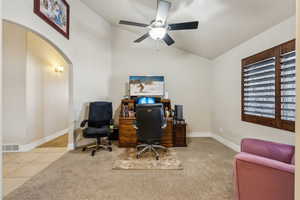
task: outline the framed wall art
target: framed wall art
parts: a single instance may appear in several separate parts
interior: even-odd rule
[[[70,7],[66,0],[34,0],[34,13],[36,14],[56,30],[66,37],[68,39],[69,39],[69,35],[70,17]]]

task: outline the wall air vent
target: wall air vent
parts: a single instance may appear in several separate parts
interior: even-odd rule
[[[3,152],[18,152],[19,150],[19,145],[15,145],[11,144],[13,145],[3,145],[2,148]]]

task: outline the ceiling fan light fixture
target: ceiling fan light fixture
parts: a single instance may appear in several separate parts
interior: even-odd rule
[[[167,32],[167,29],[163,27],[154,27],[156,28],[152,28],[149,32],[150,37],[155,40],[160,40],[164,38]]]
[[[122,20],[120,20],[119,24],[120,24],[139,27],[148,28],[148,32],[144,34],[144,35],[134,41],[134,43],[139,43],[150,37],[150,39],[163,41],[169,46],[173,45],[175,42],[172,37],[168,34],[169,31],[186,30],[198,29],[199,22],[198,21],[194,21],[179,23],[169,24],[167,20],[168,20],[169,13],[172,3],[168,0],[157,0],[158,4],[157,9],[157,13],[156,18],[151,21],[150,24],[140,23]]]

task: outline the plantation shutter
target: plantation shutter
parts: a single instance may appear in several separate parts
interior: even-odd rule
[[[292,51],[281,55],[281,118],[282,120],[295,121],[296,99],[296,55],[295,51]]]
[[[277,128],[290,131],[295,131],[296,109],[296,63],[295,40],[293,40],[249,57],[242,60],[242,103],[241,107],[242,121],[244,121]]]
[[[275,119],[275,56],[267,59],[251,64],[245,66],[244,69],[244,114],[255,116],[259,116],[264,117],[271,118]]]

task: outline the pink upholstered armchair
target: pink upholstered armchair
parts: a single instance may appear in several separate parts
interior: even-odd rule
[[[265,141],[254,139],[244,139],[241,144],[241,152],[235,158],[235,165],[234,169],[235,177],[235,184],[236,200],[294,200],[294,173],[295,169],[294,162],[295,164],[294,156],[295,148],[294,146]]]

